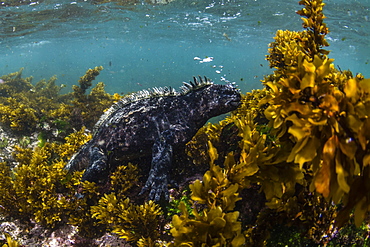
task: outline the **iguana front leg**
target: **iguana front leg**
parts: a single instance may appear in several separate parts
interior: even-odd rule
[[[96,146],[94,146],[90,148],[90,163],[88,167],[86,169],[82,177],[82,181],[86,180],[92,182],[101,183],[106,182],[103,180],[107,180],[110,170],[109,165],[107,161],[107,157],[103,150]]]
[[[159,201],[163,192],[167,201],[169,197],[168,192],[168,173],[170,169],[172,161],[173,150],[170,139],[170,135],[161,135],[159,139],[155,141],[152,150],[152,154],[151,169],[147,180],[145,185],[140,193],[142,194],[150,189],[149,198],[151,200]]]

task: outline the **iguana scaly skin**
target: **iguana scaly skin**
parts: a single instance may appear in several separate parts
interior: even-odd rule
[[[95,126],[92,139],[84,145],[80,149],[71,159],[66,167],[69,171],[86,170],[81,179],[99,183],[106,181],[112,169],[112,161],[118,157],[151,156],[151,167],[147,181],[141,193],[150,190],[149,199],[159,200],[163,192],[168,198],[168,177],[171,170],[173,151],[184,146],[209,119],[236,109],[240,105],[241,95],[233,84],[220,85],[214,84],[206,78],[195,79],[189,83],[185,82],[178,92],[169,87],[144,90],[130,95],[122,99],[105,112]]]

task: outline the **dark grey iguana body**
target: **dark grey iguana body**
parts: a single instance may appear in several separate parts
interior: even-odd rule
[[[171,88],[157,88],[141,91],[121,100],[110,108],[100,119],[95,127],[93,138],[80,149],[71,159],[65,168],[71,171],[86,169],[82,179],[99,183],[107,179],[111,170],[111,161],[118,157],[135,155],[140,156],[152,156],[150,175],[142,191],[142,193],[150,189],[149,198],[159,200],[162,193],[168,196],[168,176],[171,166],[173,150],[184,146],[210,118],[236,109],[240,103],[241,97],[237,89],[232,84],[222,85],[217,85],[207,80],[198,80],[194,78],[194,82],[186,83],[181,88],[181,92],[177,92]]]

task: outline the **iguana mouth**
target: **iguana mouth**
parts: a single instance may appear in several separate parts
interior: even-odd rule
[[[241,103],[240,100],[236,99],[235,99],[231,101],[229,101],[229,104],[234,107],[238,107]]]

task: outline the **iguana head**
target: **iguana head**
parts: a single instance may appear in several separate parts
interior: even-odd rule
[[[186,93],[187,101],[194,116],[197,116],[197,119],[201,120],[206,121],[211,118],[234,110],[241,104],[241,96],[239,90],[232,84],[221,85],[219,84],[214,84],[207,80],[207,83],[198,83],[197,79],[192,85],[192,89]],[[197,82],[199,85],[198,87],[194,86]]]

